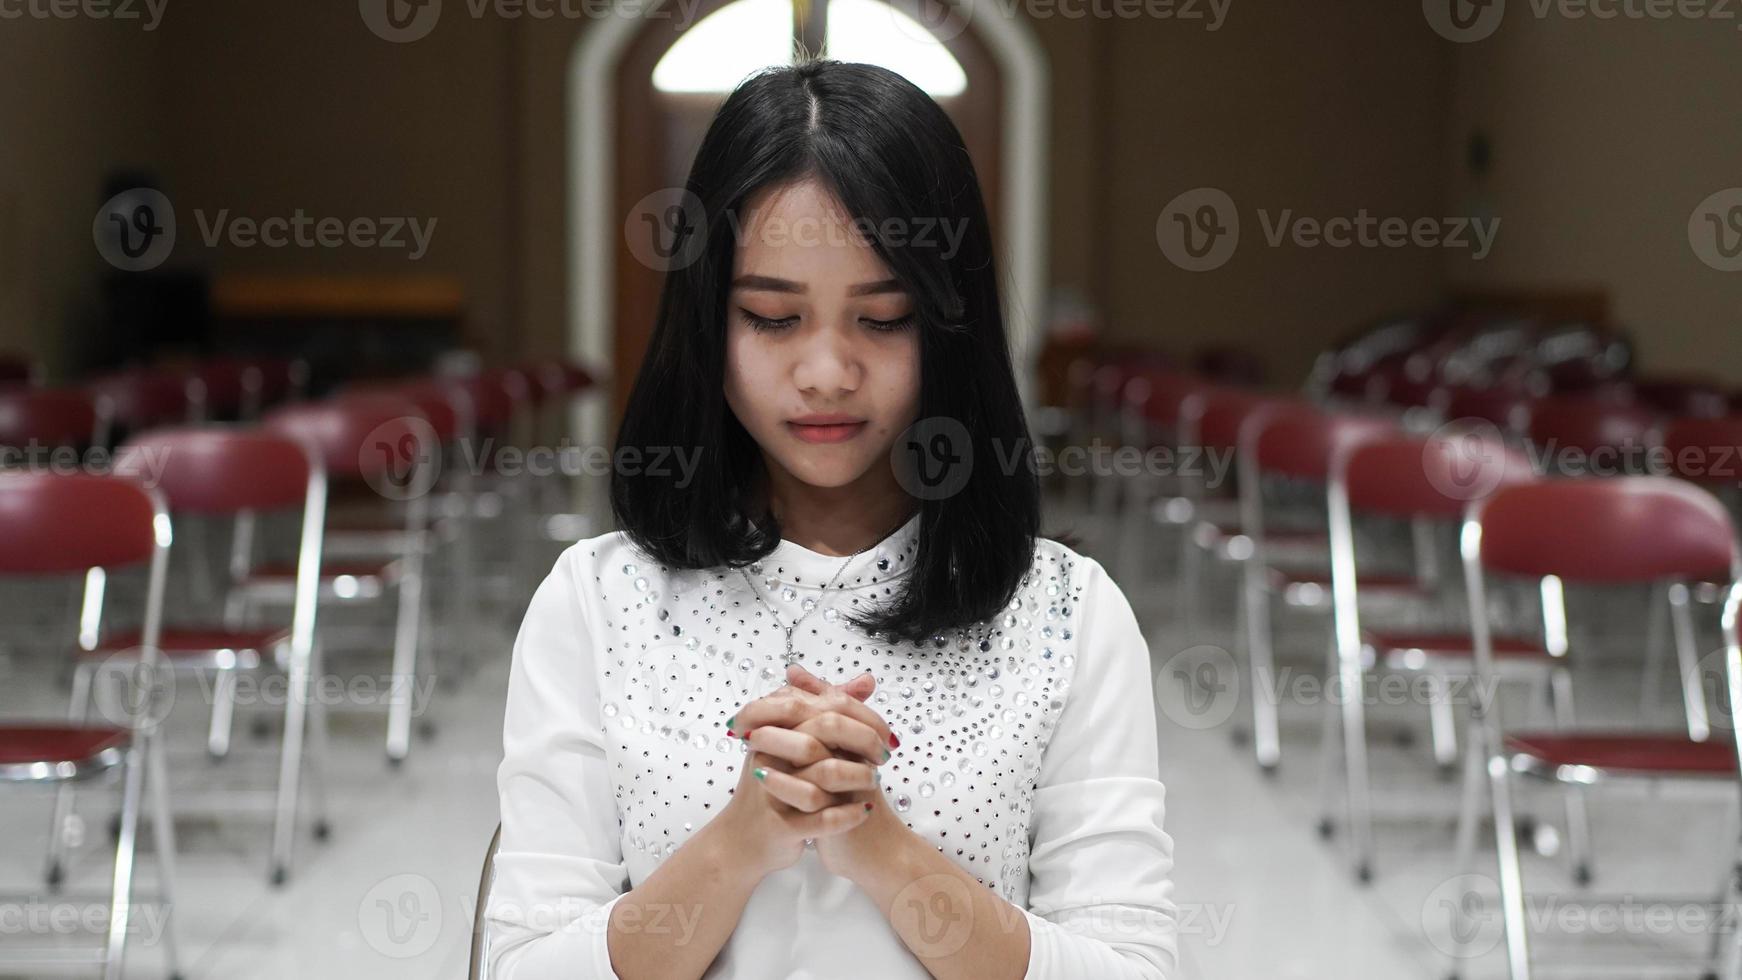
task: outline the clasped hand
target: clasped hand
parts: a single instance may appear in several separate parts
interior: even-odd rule
[[[747,820],[742,840],[764,873],[794,864],[802,855],[806,838],[813,840],[820,859],[830,871],[853,879],[868,868],[890,837],[908,829],[885,805],[880,788],[880,768],[900,743],[884,719],[863,702],[875,691],[876,681],[869,671],[842,685],[828,683],[796,664],[788,666],[787,685],[746,705],[727,722],[731,735],[746,739],[750,750],[729,811]]]

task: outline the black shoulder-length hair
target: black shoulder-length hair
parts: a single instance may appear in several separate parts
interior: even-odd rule
[[[618,453],[700,452],[687,480],[681,466],[612,467],[611,500],[616,521],[638,547],[664,566],[682,568],[739,567],[767,555],[781,539],[779,524],[753,492],[764,469],[761,450],[725,403],[724,382],[728,298],[743,207],[761,189],[813,178],[831,191],[915,303],[921,365],[918,420],[967,434],[972,460],[960,489],[946,495],[920,492],[915,564],[900,589],[876,609],[850,618],[860,628],[889,639],[916,641],[987,621],[1008,603],[1031,566],[1039,522],[1040,490],[1001,313],[992,239],[979,182],[960,133],[938,104],[906,78],[878,66],[817,60],[760,72],[741,83],[720,108],[700,145],[685,188],[700,205],[695,258],[667,270],[656,322],[617,436]],[[928,454],[939,446],[929,433],[920,449]],[[970,458],[952,443],[949,454]],[[943,229],[960,231],[953,244]]]

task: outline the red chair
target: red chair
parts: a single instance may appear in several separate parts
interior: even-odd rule
[[[302,784],[310,701],[314,700],[312,772],[315,788],[314,836],[323,841],[328,835],[322,780],[326,726],[320,702],[307,696],[321,668],[314,638],[326,494],[326,476],[306,446],[284,435],[264,430],[204,427],[149,431],[126,443],[117,454],[116,470],[123,475],[156,482],[173,514],[195,520],[221,518],[235,523],[228,575],[231,585],[222,623],[183,622],[164,626],[158,644],[171,667],[181,673],[216,675],[207,749],[214,760],[228,755],[238,672],[260,670],[280,659],[288,677],[283,736],[276,793],[270,874],[273,884],[282,884],[288,877]],[[234,591],[234,583],[248,579],[254,569],[258,520],[262,515],[299,510],[291,622],[283,626],[252,626],[246,595]],[[139,636],[123,631],[81,648],[80,676],[137,648]],[[76,674],[75,701],[89,693],[89,682]]]
[[[310,446],[325,468],[331,498],[370,492],[403,504],[403,526],[391,554],[339,558],[325,549],[319,575],[318,601],[331,605],[376,605],[391,592],[397,595],[385,753],[395,768],[409,755],[414,693],[418,683],[420,636],[424,619],[424,561],[429,548],[429,494],[441,451],[430,442],[428,422],[408,398],[385,395],[357,395],[321,402],[290,405],[267,414],[264,426]],[[238,587],[247,600],[265,605],[299,601],[297,564],[267,563],[254,568]]]
[[[132,369],[103,376],[88,383],[86,388],[98,402],[100,415],[107,419],[118,432],[111,431],[110,437],[197,420],[188,379],[180,374],[150,369]]]
[[[1505,486],[1534,479],[1527,457],[1477,428],[1469,431],[1447,430],[1432,437],[1390,436],[1344,444],[1333,457],[1327,499],[1331,554],[1331,585],[1337,673],[1344,696],[1338,712],[1325,712],[1327,761],[1340,758],[1331,751],[1333,740],[1341,740],[1340,769],[1352,861],[1358,881],[1371,881],[1373,865],[1372,813],[1363,691],[1368,673],[1411,674],[1428,679],[1434,758],[1444,771],[1455,765],[1457,753],[1451,679],[1473,674],[1473,638],[1467,630],[1366,625],[1361,614],[1362,582],[1370,579],[1356,545],[1354,527],[1357,517],[1381,517],[1410,523],[1419,579],[1437,585],[1437,569],[1420,565],[1420,559],[1436,553],[1437,529],[1456,524],[1469,500],[1480,499]],[[1557,666],[1556,692],[1571,682],[1562,665],[1541,642],[1509,638],[1494,645],[1509,671],[1542,686]],[[1335,822],[1329,814],[1333,780],[1326,779],[1321,836],[1329,837]]]
[[[104,679],[125,684],[130,693],[117,703],[105,702],[106,724],[96,725],[77,715],[66,722],[0,722],[0,783],[16,788],[58,788],[119,772],[121,795],[107,941],[101,961],[105,980],[121,978],[134,895],[135,854],[140,815],[148,791],[159,876],[158,897],[171,924],[162,937],[167,975],[178,976],[173,897],[175,838],[157,715],[167,702],[157,684],[162,657],[158,649],[170,534],[169,516],[152,494],[130,481],[116,477],[3,472],[0,476],[0,577],[81,575],[85,582],[80,629],[84,636],[102,635],[105,589],[110,573],[145,566],[148,578],[141,617],[139,671],[117,671]],[[64,822],[56,820],[51,834],[49,884],[57,888]]]
[[[1396,433],[1398,424],[1390,418],[1324,412],[1305,404],[1271,403],[1245,414],[1240,422],[1237,453],[1240,530],[1252,550],[1243,563],[1238,618],[1243,628],[1253,708],[1253,746],[1262,772],[1272,775],[1282,758],[1269,603],[1273,597],[1296,609],[1325,612],[1330,610],[1330,569],[1282,562],[1273,554],[1276,544],[1267,528],[1264,483],[1278,477],[1297,487],[1326,489],[1333,457],[1345,446]],[[1422,592],[1422,583],[1414,576],[1375,576],[1363,583],[1371,593]],[[1302,528],[1297,521],[1296,530],[1323,541],[1317,528]]]
[[[32,446],[81,449],[102,443],[104,427],[90,394],[81,390],[19,387],[0,390],[0,447],[26,449]]]
[[[1740,569],[1732,522],[1720,504],[1708,494],[1685,483],[1661,477],[1625,477],[1613,479],[1557,480],[1507,487],[1469,509],[1461,539],[1480,691],[1491,690],[1498,660],[1486,602],[1491,575],[1537,582],[1549,636],[1565,637],[1565,584],[1684,583],[1714,577],[1735,580]],[[1486,770],[1495,826],[1507,958],[1512,980],[1526,980],[1531,974],[1524,891],[1512,804],[1512,778],[1530,778],[1582,792],[1588,787],[1633,780],[1708,780],[1738,784],[1738,730],[1718,739],[1698,739],[1684,732],[1656,732],[1633,729],[1573,729],[1571,703],[1563,704],[1565,726],[1551,731],[1510,730],[1487,697],[1470,698],[1469,766]],[[1738,645],[1737,618],[1742,582],[1731,587],[1722,619],[1728,699],[1732,717],[1742,717],[1742,646]],[[1473,833],[1473,806],[1463,815],[1461,835]],[[1736,841],[1713,842],[1737,859]],[[1742,897],[1732,876],[1730,902]]]
[[[264,371],[258,363],[241,358],[214,358],[200,363],[188,372],[188,380],[192,414],[202,421],[257,419],[265,402],[266,384]]]
[[[1640,402],[1667,415],[1700,418],[1712,418],[1724,416],[1729,413],[1728,396],[1718,379],[1707,376],[1689,376],[1658,375],[1634,379],[1632,386]]]
[[[1487,422],[1495,426],[1505,435],[1522,437],[1527,425],[1531,396],[1518,386],[1493,386],[1449,385],[1447,390],[1444,414],[1447,419],[1474,419]]]
[[[1549,473],[1564,476],[1604,475],[1640,475],[1645,472],[1650,452],[1660,444],[1660,418],[1656,412],[1632,402],[1594,396],[1576,397],[1552,396],[1534,401],[1529,409],[1528,438],[1547,459]]]

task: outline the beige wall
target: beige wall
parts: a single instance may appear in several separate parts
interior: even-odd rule
[[[1460,200],[1483,200],[1503,221],[1494,255],[1482,263],[1455,263],[1448,268],[1456,281],[1483,284],[1601,285],[1608,289],[1614,318],[1636,336],[1642,366],[1649,370],[1718,372],[1734,382],[1742,381],[1742,273],[1716,271],[1701,262],[1690,245],[1687,228],[1692,210],[1714,191],[1742,185],[1742,126],[1737,125],[1736,96],[1742,89],[1742,38],[1737,21],[1605,21],[1534,17],[1530,5],[1513,4],[1499,30],[1482,42],[1459,46],[1451,126],[1453,189]],[[1474,187],[1462,166],[1461,139],[1475,125],[1488,129],[1494,148],[1494,169],[1485,187]]]
[[[116,167],[154,164],[162,155],[160,80],[156,72],[161,36],[126,22],[21,18],[0,24],[0,350],[17,350],[46,361],[51,375],[60,373],[61,338],[95,312],[95,282],[104,268],[93,244],[92,222],[101,203],[104,175]]]
[[[1051,278],[1098,303],[1111,336],[1183,348],[1211,339],[1244,342],[1264,351],[1280,380],[1298,380],[1316,350],[1361,318],[1433,302],[1450,279],[1495,284],[1608,284],[1622,320],[1637,327],[1648,364],[1665,369],[1742,364],[1737,278],[1701,266],[1686,244],[1686,215],[1709,192],[1736,184],[1742,137],[1726,99],[1742,79],[1733,33],[1707,24],[1537,23],[1522,4],[1493,39],[1456,46],[1430,32],[1415,4],[1234,4],[1217,32],[1180,19],[1032,19],[1052,68]],[[354,6],[183,0],[152,35],[110,23],[22,22],[0,33],[0,130],[12,134],[0,163],[0,343],[52,353],[58,333],[87,303],[96,260],[88,238],[101,172],[120,163],[159,164],[182,225],[176,256],[219,270],[415,271],[459,276],[471,298],[471,336],[493,357],[562,350],[567,326],[565,69],[586,21],[475,18],[453,2],[428,38],[394,45],[367,31]],[[1478,120],[1494,132],[1497,172],[1484,198],[1504,219],[1496,253],[1476,266],[1445,250],[1269,247],[1256,213],[1438,217],[1469,206],[1471,194],[1460,168],[1463,134]],[[225,208],[244,216],[416,217],[437,222],[430,254],[417,264],[390,250],[206,247],[193,217]],[[1196,275],[1173,267],[1155,244],[1155,218],[1176,193],[1202,185],[1223,188],[1241,209],[1242,247],[1224,268]]]

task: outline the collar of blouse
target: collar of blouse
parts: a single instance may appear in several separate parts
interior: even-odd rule
[[[823,554],[784,539],[778,542],[774,550],[747,569],[751,578],[768,591],[776,592],[789,588],[800,594],[816,595],[831,580],[830,592],[878,589],[910,572],[916,552],[920,514],[916,512],[906,523],[883,539],[849,560],[843,556]]]

